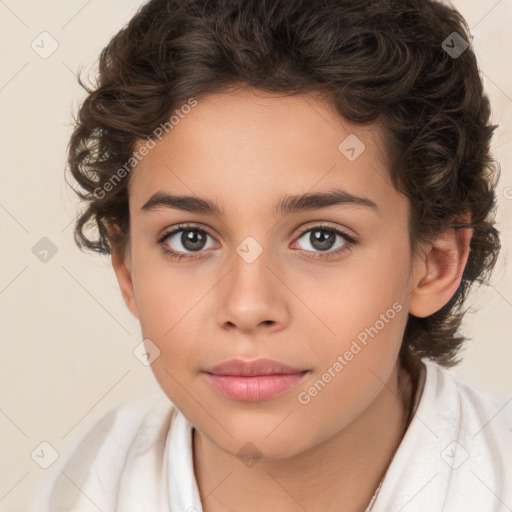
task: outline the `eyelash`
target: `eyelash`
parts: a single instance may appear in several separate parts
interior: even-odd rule
[[[322,252],[312,252],[312,258],[322,260],[330,258],[334,255],[338,256],[350,250],[357,244],[357,240],[343,231],[333,227],[321,224],[319,224],[302,229],[297,238],[298,240],[306,233],[313,231],[326,231],[342,237],[345,241],[344,245],[336,250],[331,252],[326,251]],[[164,234],[159,238],[158,242],[165,254],[173,259],[178,261],[182,259],[192,260],[201,258],[200,254],[205,251],[198,251],[195,253],[183,253],[170,249],[166,242],[172,236],[182,231],[189,231],[202,233],[213,238],[206,230],[193,225],[179,225],[178,227]]]

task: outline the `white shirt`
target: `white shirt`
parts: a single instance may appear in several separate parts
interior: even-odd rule
[[[486,395],[453,373],[427,359],[422,359],[425,367],[416,396],[416,412],[389,467],[371,512],[512,512],[512,400]],[[163,393],[130,401],[113,408],[103,415],[75,446],[69,446],[43,476],[37,496],[32,499],[30,512],[184,512],[203,512],[193,468],[192,425]]]

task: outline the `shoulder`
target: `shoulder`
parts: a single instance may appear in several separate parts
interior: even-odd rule
[[[488,395],[461,377],[452,370],[442,367],[430,360],[422,358],[424,369],[421,373],[418,404],[412,420],[390,465],[375,505],[375,511],[406,509],[414,496],[414,511],[448,510],[454,512],[479,512],[483,510],[502,511],[502,503],[512,503],[512,458],[512,431],[510,427],[510,409],[512,401]]]
[[[92,500],[95,506],[106,512],[115,509],[117,498],[117,492],[127,472],[159,459],[163,458],[165,445],[170,427],[177,412],[176,408],[165,395],[157,390],[111,407],[105,412],[82,426],[59,450],[59,457],[52,467],[42,476],[37,496],[30,502],[33,511],[90,510]],[[157,463],[154,467],[163,467]]]
[[[451,370],[440,366],[434,362],[423,359],[427,369],[427,380],[431,388],[432,395],[437,398],[436,402],[442,407],[457,407],[449,413],[452,417],[456,412],[464,417],[465,422],[482,427],[493,424],[497,426],[500,431],[508,431],[512,436],[512,397],[496,396],[483,391]]]

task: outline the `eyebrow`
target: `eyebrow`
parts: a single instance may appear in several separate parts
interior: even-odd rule
[[[377,204],[368,198],[355,195],[343,190],[337,189],[333,189],[325,192],[309,193],[298,195],[292,195],[284,196],[275,207],[274,212],[277,215],[285,215],[298,212],[319,209],[339,205],[351,205],[367,207],[374,210],[376,213],[380,213]],[[201,198],[196,196],[180,195],[174,195],[162,191],[158,191],[152,195],[148,201],[141,208],[142,211],[153,211],[158,209],[167,208],[181,210],[188,212],[224,216],[224,212],[216,202]]]

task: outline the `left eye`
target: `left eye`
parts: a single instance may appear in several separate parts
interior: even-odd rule
[[[352,237],[341,231],[334,228],[314,227],[303,232],[297,240],[305,239],[305,246],[299,248],[309,251],[327,252],[328,251],[335,252],[345,246],[350,245],[353,241]],[[336,237],[343,239],[336,244]]]

